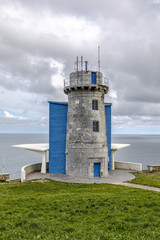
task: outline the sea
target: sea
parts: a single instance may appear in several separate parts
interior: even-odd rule
[[[15,179],[19,179],[21,176],[21,168],[24,166],[29,164],[41,162],[41,154],[22,149],[14,148],[11,146],[14,145],[32,143],[49,143],[49,134],[0,134],[0,173],[9,173],[11,180]],[[147,169],[148,164],[160,165],[160,135],[128,135],[112,134],[112,143],[132,144],[129,147],[119,150],[115,153],[115,161],[124,161],[129,162],[142,163],[143,169]]]

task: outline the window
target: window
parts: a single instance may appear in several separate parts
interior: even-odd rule
[[[97,121],[93,121],[93,132],[99,132],[99,122]]]
[[[98,110],[98,100],[92,100],[92,110]]]

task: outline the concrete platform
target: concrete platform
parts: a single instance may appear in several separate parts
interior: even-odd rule
[[[11,147],[24,149],[36,152],[41,154],[42,158],[41,169],[41,173],[46,174],[47,172],[46,163],[47,165],[47,153],[49,150],[49,143],[41,143],[35,144],[35,143],[33,144],[29,144],[11,145],[13,146]],[[121,162],[115,163],[114,158],[114,153],[118,150],[130,146],[130,144],[113,144],[112,142],[111,147],[111,169],[114,170],[116,169],[115,164],[119,164],[118,165],[117,169],[141,171],[142,167],[143,166],[139,166],[139,164],[131,163],[127,162],[123,163]],[[27,180],[26,175],[30,173],[28,172],[36,172],[36,168],[38,168],[35,166],[33,166],[37,164],[30,164],[30,166],[28,165],[24,166],[21,170],[21,182],[25,181]],[[86,182],[87,180],[87,182],[92,183],[93,179],[87,178],[89,179],[84,181]],[[81,183],[81,178],[77,178],[80,179],[80,180],[75,180]],[[113,173],[110,173],[110,177],[112,177]],[[69,177],[65,176],[65,180],[67,178]],[[68,181],[73,181],[69,178],[70,180]],[[38,172],[40,170],[38,169],[37,169]],[[134,164],[134,168],[133,166]],[[96,181],[98,181],[97,179]]]
[[[111,172],[110,172],[108,176],[104,178],[89,178],[73,177],[65,175],[55,174],[44,173],[36,172],[28,174],[26,180],[41,179],[47,178],[50,179],[57,181],[75,183],[84,183],[88,184],[99,183],[116,183],[128,181],[133,179],[136,177],[132,174],[128,172],[130,171],[126,170],[120,170],[118,169]]]

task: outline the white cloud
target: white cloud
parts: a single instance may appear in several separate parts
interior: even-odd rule
[[[150,0],[151,3],[156,4],[160,4],[160,0]]]
[[[64,68],[64,64],[61,63],[53,59],[50,60],[51,74],[51,83],[53,87],[61,87],[61,89],[64,85],[64,73],[63,75]],[[52,69],[53,69],[55,68],[57,69],[57,73],[56,74],[52,74]]]
[[[28,119],[22,116],[17,116],[12,114],[7,111],[2,112],[4,113],[4,117],[6,118],[13,119],[21,120],[25,120]]]
[[[117,92],[113,89],[112,88],[109,92],[109,96],[113,99],[117,99]]]
[[[15,116],[6,111],[4,111],[4,116],[7,118],[15,118]]]

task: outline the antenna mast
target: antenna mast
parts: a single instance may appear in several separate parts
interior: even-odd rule
[[[100,72],[100,46],[98,46],[98,72]]]
[[[77,57],[76,64],[76,69],[78,73],[78,55]]]

